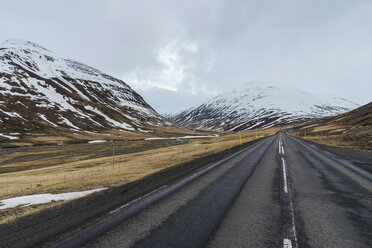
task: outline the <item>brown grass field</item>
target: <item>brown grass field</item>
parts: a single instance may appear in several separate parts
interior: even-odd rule
[[[114,187],[128,183],[164,169],[205,156],[220,152],[240,144],[238,133],[222,135],[218,137],[172,140],[144,140],[145,136],[138,135],[130,140],[118,140],[106,143],[57,145],[25,147],[6,149],[0,157],[0,200],[16,196],[43,193],[57,193],[78,191],[106,187]],[[61,203],[54,203],[24,208],[20,207],[0,212],[0,222],[8,221],[17,217],[37,211]],[[245,131],[241,133],[243,143],[250,141],[263,136],[274,135],[279,129],[273,128],[259,131]],[[190,133],[178,134],[178,136],[191,135],[201,135],[201,133]]]
[[[331,117],[321,123],[308,126],[293,130],[292,135],[298,136],[319,143],[327,145],[351,149],[363,151],[372,152],[372,102],[341,115]]]
[[[306,126],[298,129],[294,129],[287,132],[288,134],[312,141],[321,144],[338,147],[368,152],[372,152],[372,126],[368,125],[353,125],[345,123],[338,121],[328,121],[328,122]]]

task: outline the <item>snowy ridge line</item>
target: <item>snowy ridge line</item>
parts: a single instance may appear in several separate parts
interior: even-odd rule
[[[108,128],[117,128],[127,131],[151,132],[151,126],[161,127],[173,125],[152,109],[150,105],[145,102],[142,97],[123,81],[110,76],[94,68],[75,61],[59,57],[54,53],[35,43],[21,40],[9,40],[0,44],[0,99],[7,99],[0,103],[0,121],[4,126],[3,131],[0,126],[0,133],[5,133],[16,126],[21,127],[26,130],[31,126],[41,130],[48,128],[56,129],[61,127],[73,130],[85,130],[98,132]],[[8,120],[1,115],[3,113],[13,113]],[[17,119],[22,117],[24,123]],[[145,127],[150,130],[139,129]],[[24,113],[34,113],[34,115]]]
[[[243,86],[233,91],[222,94],[213,98],[201,105],[184,111],[170,117],[172,121],[181,126],[191,128],[197,128],[220,129],[227,131],[248,130],[255,128],[267,128],[278,125],[302,121],[311,119],[337,115],[358,107],[358,105],[354,103],[341,98],[327,96],[284,87],[278,87],[268,84],[255,82]]]

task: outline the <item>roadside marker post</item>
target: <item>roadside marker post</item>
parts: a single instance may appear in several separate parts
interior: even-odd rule
[[[242,145],[241,132],[239,131],[240,144]]]
[[[112,150],[113,148],[112,153],[112,167],[114,170],[115,166],[115,162],[114,157],[115,159],[115,153],[114,140],[112,140]]]

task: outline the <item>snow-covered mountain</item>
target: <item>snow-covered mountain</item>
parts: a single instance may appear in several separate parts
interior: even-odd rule
[[[184,127],[191,128],[216,129],[227,131],[232,131],[271,127],[276,125],[285,124],[307,120],[312,118],[316,118],[335,115],[345,112],[360,106],[352,102],[341,98],[320,95],[286,87],[277,87],[267,83],[253,82],[244,85],[238,89],[219,95],[199,106],[191,108],[173,116],[171,119],[174,123]]]
[[[133,90],[125,83],[98,70],[78,62],[61,58],[54,53],[37,44],[28,41],[18,40],[8,40],[0,45],[0,139],[9,138],[15,138],[19,135],[26,132],[41,131],[60,128],[81,131],[96,131],[113,128],[131,131],[141,131],[152,126],[166,126],[171,125],[147,104],[140,95]]]

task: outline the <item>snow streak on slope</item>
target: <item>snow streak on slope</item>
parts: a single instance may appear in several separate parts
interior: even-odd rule
[[[228,131],[244,130],[256,128],[264,128],[278,125],[307,120],[308,119],[336,115],[358,107],[358,105],[344,99],[334,97],[324,96],[295,89],[280,87],[274,87],[269,84],[256,82],[258,83],[249,83],[236,90],[220,95],[197,107],[182,112],[171,118],[177,124],[185,127],[194,128],[218,129]]]
[[[109,128],[118,128],[130,131],[140,130],[140,127],[157,126],[166,126],[170,124],[146,103],[143,98],[122,81],[103,73],[98,70],[78,62],[58,57],[52,52],[35,43],[21,40],[8,40],[0,45],[0,124],[1,122],[0,133],[35,131],[43,131],[52,128],[67,128],[75,130],[97,131]]]

